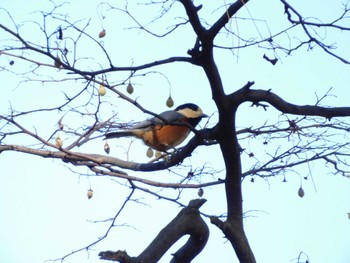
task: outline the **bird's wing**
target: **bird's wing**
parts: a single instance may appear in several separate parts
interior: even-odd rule
[[[183,115],[175,111],[171,110],[163,112],[162,113],[158,115],[162,118],[154,117],[153,117],[139,123],[130,128],[133,129],[141,129],[149,127],[156,125],[163,125],[165,124],[163,120],[162,119],[163,119],[170,123],[176,121],[177,121],[184,117]]]

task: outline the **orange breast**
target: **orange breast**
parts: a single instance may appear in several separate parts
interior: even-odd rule
[[[143,134],[142,138],[145,144],[157,150],[161,151],[165,151],[171,148],[175,147],[183,142],[187,137],[189,133],[189,129],[184,126],[177,126],[166,125],[162,126],[158,126],[154,129],[150,130]]]

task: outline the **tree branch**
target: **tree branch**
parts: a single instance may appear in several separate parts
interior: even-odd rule
[[[255,258],[250,247],[242,225],[231,221],[227,221],[223,222],[219,218],[215,217],[211,217],[210,219],[212,224],[216,225],[224,233],[226,238],[230,241],[232,245],[235,249],[237,256],[239,259],[241,263],[256,263]]]
[[[138,163],[125,161],[114,157],[96,154],[83,153],[75,152],[60,148],[59,151],[52,151],[39,149],[35,149],[28,147],[16,145],[0,145],[0,153],[7,151],[14,151],[39,156],[45,158],[61,159],[64,162],[71,163],[76,166],[86,166],[92,171],[97,174],[121,178],[127,180],[139,182],[143,184],[158,187],[167,187],[176,189],[179,188],[196,188],[214,185],[222,184],[224,181],[215,181],[202,184],[163,183],[151,180],[139,178],[134,176],[128,175],[126,172],[113,168],[113,166],[136,171],[153,171],[166,169],[177,164],[190,155],[193,150],[198,146],[198,138],[194,137],[187,146],[184,147],[180,150],[175,152],[169,160],[166,160],[155,163]]]
[[[315,43],[325,51],[325,52],[341,61],[346,64],[350,64],[350,61],[347,60],[331,51],[331,49],[335,49],[334,48],[333,44],[329,45],[326,45],[323,41],[318,39],[311,34],[307,27],[308,26],[328,28],[334,28],[338,29],[342,31],[350,31],[350,28],[348,27],[336,25],[335,23],[343,19],[350,10],[347,7],[339,18],[334,21],[330,23],[317,23],[307,22],[297,10],[292,7],[286,0],[279,0],[284,4],[285,12],[290,22],[295,25],[301,25],[306,35],[308,36],[309,40],[302,43],[300,46],[304,44],[313,42]],[[288,10],[291,10],[298,18],[298,20],[296,20],[292,19],[292,15],[290,11]]]
[[[235,3],[231,4],[224,14],[219,18],[216,22],[209,30],[209,35],[211,39],[214,39],[219,32],[229,21],[233,15],[237,13],[240,9],[242,7],[250,0],[237,0]]]
[[[290,103],[284,100],[280,97],[270,91],[262,90],[254,90],[243,88],[229,95],[232,103],[237,105],[248,101],[258,106],[260,105],[260,102],[266,102],[268,103],[283,113],[299,115],[315,116],[324,117],[330,120],[331,118],[336,117],[345,117],[350,116],[350,107],[324,107],[312,105],[298,105]]]
[[[194,6],[193,1],[189,0],[180,0],[184,7],[188,17],[193,29],[201,42],[206,41],[207,39],[207,31],[202,25],[200,21],[200,19],[198,15],[198,11],[201,9],[201,5],[197,7]]]
[[[189,234],[190,236],[188,240],[173,256],[171,263],[190,263],[203,249],[209,237],[209,231],[208,227],[200,215],[199,208],[207,201],[204,199],[196,199],[190,201],[189,205],[181,210],[177,216],[166,226],[162,229],[156,237],[146,249],[137,257],[129,257],[126,252],[120,251],[112,252],[114,251],[105,251],[99,253],[100,259],[118,261],[122,263],[156,263],[165,254],[167,250],[183,236]]]

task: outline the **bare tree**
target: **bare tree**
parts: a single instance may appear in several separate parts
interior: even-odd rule
[[[160,233],[143,253],[136,257],[132,257],[121,251],[107,251],[99,253],[101,258],[126,262],[157,262],[170,246],[182,236],[190,234],[189,240],[174,256],[173,262],[190,262],[204,247],[209,235],[207,226],[200,215],[199,210],[205,199],[192,200],[188,206],[180,202],[180,197],[185,188],[204,189],[209,186],[224,185],[226,196],[226,212],[213,215],[204,214],[224,235],[231,244],[240,262],[256,262],[243,227],[242,180],[248,176],[253,180],[257,177],[266,178],[283,174],[300,166],[316,161],[323,161],[330,164],[333,172],[348,176],[349,141],[347,136],[350,126],[342,117],[350,117],[350,107],[321,106],[328,93],[309,105],[297,105],[285,100],[269,89],[255,89],[253,81],[247,80],[246,84],[232,92],[226,92],[215,54],[218,50],[228,52],[230,60],[238,58],[238,50],[260,48],[270,53],[261,57],[274,66],[283,54],[289,55],[304,47],[309,49],[320,48],[334,59],[349,65],[349,59],[336,51],[334,41],[321,36],[321,31],[349,33],[350,27],[348,20],[349,10],[346,5],[341,6],[339,14],[332,20],[323,22],[305,17],[285,0],[279,0],[279,12],[284,11],[284,23],[282,27],[275,27],[266,35],[257,30],[258,36],[251,36],[246,32],[240,34],[232,25],[233,18],[247,20],[256,27],[257,20],[252,17],[238,17],[242,9],[249,8],[248,1],[240,0],[215,6],[205,3],[198,5],[189,0],[165,1],[143,1],[138,5],[127,0],[120,6],[104,3],[97,7],[102,23],[106,15],[125,18],[133,24],[127,30],[136,30],[153,37],[155,44],[169,38],[184,29],[191,29],[192,43],[186,54],[161,58],[139,63],[128,61],[122,67],[110,50],[114,46],[103,39],[109,35],[102,27],[100,34],[92,35],[89,31],[91,20],[71,20],[70,16],[60,12],[66,4],[57,5],[52,2],[52,10],[39,12],[40,20],[18,24],[6,10],[0,10],[7,19],[0,27],[6,38],[1,43],[0,55],[7,58],[7,64],[1,63],[2,75],[15,74],[19,78],[18,86],[40,83],[55,88],[64,83],[74,84],[78,89],[64,90],[58,97],[56,104],[43,106],[29,105],[21,109],[12,107],[0,116],[0,152],[13,151],[59,160],[74,167],[87,167],[93,174],[111,176],[123,182],[131,189],[130,193],[104,237],[82,249],[89,249],[108,234],[120,212],[137,190],[181,205],[184,209]],[[103,108],[115,104],[102,98],[106,90],[110,93],[149,115],[159,116],[124,92],[126,85],[130,94],[137,80],[155,74],[166,80],[166,75],[158,71],[161,66],[182,63],[204,70],[218,114],[215,123],[208,122],[205,128],[193,131],[193,137],[186,145],[165,158],[156,158],[152,161],[143,163],[118,158],[112,155],[90,152],[97,143],[105,145],[105,152],[109,152],[109,145],[101,142],[106,132],[112,129],[124,128],[130,125],[117,118],[119,113],[104,114]],[[219,146],[224,166],[225,175],[222,179],[214,177],[218,169],[209,169],[206,165],[206,160],[202,160],[202,167],[192,169],[178,182],[164,182],[151,179],[133,173],[166,170],[173,171],[196,151],[215,146]],[[238,128],[236,120],[237,111],[246,101],[264,111],[273,108],[279,113],[278,117],[259,127]],[[254,159],[254,152],[245,149],[245,140],[258,139],[269,149],[265,159]],[[30,125],[23,120],[39,118],[43,113],[52,117],[50,132],[44,131],[34,125]],[[180,189],[175,198],[157,193],[158,188]],[[242,156],[249,156],[254,160],[251,167],[242,167]],[[280,147],[294,135],[301,139],[291,146]],[[82,46],[91,46],[94,53],[82,53]],[[204,174],[213,174],[208,180],[195,181]],[[71,121],[69,116],[81,116],[81,122]],[[147,11],[155,9],[157,13],[149,19]],[[209,11],[215,10],[209,19],[204,16]],[[35,38],[28,34],[28,30],[35,30]],[[15,65],[20,65],[26,70],[18,71]],[[297,39],[293,34],[298,31]],[[299,194],[304,195],[301,187]]]

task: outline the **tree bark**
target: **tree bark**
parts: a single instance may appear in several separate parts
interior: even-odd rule
[[[156,237],[140,255],[136,257],[129,257],[125,251],[105,251],[99,253],[100,259],[118,261],[121,263],[154,263],[158,262],[168,249],[180,239],[183,235],[190,235],[188,240],[173,256],[171,263],[190,263],[203,249],[209,237],[209,231],[208,227],[200,215],[199,208],[207,201],[204,199],[196,199],[191,201],[187,207],[182,209],[176,217],[166,226],[162,229]]]

